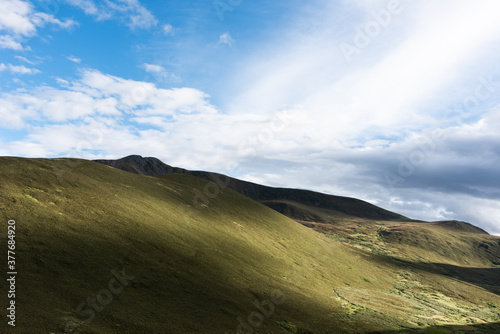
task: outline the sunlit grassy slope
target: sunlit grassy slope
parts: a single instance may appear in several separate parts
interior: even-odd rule
[[[209,181],[213,181],[257,201],[265,204],[293,219],[311,219],[315,221],[340,217],[375,219],[391,221],[411,221],[411,219],[355,198],[331,195],[302,189],[276,188],[245,181],[216,173],[204,171],[192,171],[168,165],[156,158],[132,155],[116,160],[94,160],[97,162],[133,173],[147,175],[184,174],[195,176]]]
[[[145,175],[186,174],[217,182],[228,188],[262,203],[292,219],[325,234],[356,247],[406,259],[428,262],[435,262],[473,266],[500,266],[500,238],[488,235],[485,231],[468,223],[455,221],[425,222],[411,219],[358,199],[331,195],[299,189],[275,188],[244,181],[215,173],[203,171],[192,171],[170,166],[155,158],[132,155],[116,160],[95,160],[97,162],[130,172]],[[202,200],[198,197],[195,197],[194,202]]]
[[[147,176],[132,174],[86,160],[0,158],[0,202],[2,253],[6,253],[6,221],[13,218],[17,223],[17,284],[16,289],[17,319],[15,328],[8,327],[5,318],[0,325],[1,333],[63,333],[68,324],[84,323],[76,330],[82,333],[236,333],[239,325],[242,333],[358,333],[408,330],[449,324],[470,326],[500,321],[499,268],[463,268],[457,265],[414,261],[374,252],[319,233],[296,222],[261,204],[228,189],[219,188],[219,194],[199,210],[192,206],[195,189],[203,190],[208,181],[187,175]],[[108,288],[113,272],[123,270],[134,278],[87,324],[88,315],[77,313],[78,306]],[[6,309],[6,281],[1,279],[2,309]],[[258,314],[258,305],[268,305]],[[1,268],[7,268],[3,254]]]
[[[299,220],[302,224],[341,242],[376,253],[413,261],[424,262],[431,262],[471,267],[475,266],[496,268],[500,267],[500,238],[490,235],[478,228],[464,222],[452,221],[427,222],[387,221],[366,220],[342,217],[329,221],[318,222],[309,220]]]

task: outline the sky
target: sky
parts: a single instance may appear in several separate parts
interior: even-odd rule
[[[310,0],[306,1],[216,0],[151,1],[141,0],[0,0],[0,155],[30,157],[118,158],[133,154],[159,158],[167,164],[188,169],[213,171],[265,185],[306,189],[359,198],[415,219],[467,221],[500,236],[500,42],[500,2],[493,0],[455,0],[429,1],[405,0]]]

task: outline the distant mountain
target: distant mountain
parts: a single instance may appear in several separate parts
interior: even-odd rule
[[[411,221],[411,219],[361,200],[354,198],[330,195],[306,190],[269,187],[250,182],[244,181],[221,174],[203,171],[192,171],[167,165],[158,159],[151,157],[144,158],[138,155],[132,155],[116,160],[95,160],[96,162],[137,174],[150,175],[179,174],[186,174],[198,177],[215,183],[222,187],[226,187],[252,199],[256,200],[293,219],[301,221],[330,222],[347,217],[354,217],[362,219],[392,221]],[[196,205],[203,201],[207,194],[200,193]],[[208,198],[211,191],[208,189]]]

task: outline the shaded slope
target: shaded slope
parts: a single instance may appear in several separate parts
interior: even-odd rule
[[[346,216],[369,219],[386,220],[410,220],[404,216],[394,213],[358,199],[324,194],[306,190],[282,188],[274,188],[240,180],[216,173],[201,171],[190,171],[170,166],[155,158],[132,155],[118,160],[95,160],[100,163],[127,171],[145,175],[158,175],[176,173],[192,175],[207,180],[215,182],[220,185],[233,190],[248,197],[261,202],[279,211],[283,207],[295,207],[291,210],[281,212],[293,219],[300,220],[311,215],[311,211],[322,210],[323,214],[315,219],[325,215],[330,218],[335,217],[341,218]]]
[[[372,332],[372,334],[413,334],[417,333],[430,334],[438,334],[461,333],[500,333],[500,321],[499,323],[483,324],[479,324],[460,326],[456,325],[440,326],[433,326],[425,329],[407,329],[395,331],[377,332]]]

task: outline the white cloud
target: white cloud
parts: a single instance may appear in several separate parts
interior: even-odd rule
[[[146,9],[138,0],[110,0],[96,4],[93,0],[67,0],[70,4],[83,10],[88,15],[94,16],[98,20],[107,20],[117,18],[125,22],[126,25],[133,29],[147,29],[158,24],[158,21],[153,14]]]
[[[15,65],[9,64],[5,65],[4,63],[0,63],[0,72],[5,71],[10,71],[11,73],[18,74],[29,74],[31,75],[40,73],[39,69],[28,68],[22,65]]]
[[[140,108],[136,112],[142,114],[151,114],[174,115],[180,113],[213,113],[217,110],[206,101],[209,96],[201,91],[190,88],[158,89],[154,84],[145,82],[130,80],[103,74],[97,71],[84,71],[81,83],[74,87],[95,97],[116,97],[122,107],[133,110]]]
[[[70,61],[78,64],[81,63],[81,59],[76,57],[72,55],[71,55],[66,58]]]
[[[159,65],[150,64],[146,63],[145,63],[141,66],[147,71],[145,72],[156,73],[166,72],[165,68]]]
[[[37,63],[30,60],[25,57],[16,55],[17,56],[13,56],[17,59],[23,62],[27,63],[31,65],[36,65]]]
[[[110,15],[104,11],[99,11],[98,7],[95,4],[93,0],[66,0],[69,4],[79,8],[83,10],[85,14],[97,16],[100,19],[106,19],[110,17]]]
[[[49,14],[35,11],[32,4],[26,1],[18,0],[3,0],[0,4],[0,29],[14,35],[28,36],[32,36],[35,34],[38,27],[42,27],[48,23],[55,25],[61,28],[67,29],[72,27],[77,24],[75,21],[69,19],[62,21]]]
[[[45,24],[49,23],[63,29],[68,29],[73,28],[73,27],[78,25],[78,22],[75,21],[70,19],[67,19],[63,21],[56,19],[53,15],[45,13],[39,12],[37,12],[33,14],[32,18],[32,22],[38,27],[43,27]]]
[[[165,24],[164,26],[163,24],[163,31],[165,35],[173,35],[174,33],[174,28],[173,26],[169,24]]]
[[[29,116],[29,112],[17,110],[18,105],[14,102],[7,98],[0,98],[0,118],[2,119],[2,123],[1,127],[15,129],[19,129],[24,127],[25,123],[23,118]]]
[[[29,92],[21,90],[16,92],[0,96],[5,107],[2,110],[2,115],[11,120],[1,124],[9,126],[13,124],[19,126],[33,120],[44,120],[50,122],[67,122],[81,120],[99,115],[109,117],[145,117],[153,115],[172,117],[178,117],[184,114],[216,114],[217,110],[207,102],[208,95],[195,89],[189,88],[161,89],[150,83],[123,79],[92,70],[84,71],[80,80],[72,82],[60,79],[59,83],[67,89],[61,89],[44,86],[33,89]],[[20,73],[27,73],[31,70],[21,66],[6,65],[0,62],[0,71],[16,71]],[[10,113],[22,115],[22,117],[16,116],[4,116]]]
[[[136,12],[130,16],[130,20],[129,27],[133,29],[140,28],[144,29],[149,28],[156,25],[158,21],[148,10],[141,6],[137,6],[136,8]]]
[[[0,48],[5,49],[10,49],[18,51],[20,51],[24,49],[20,42],[16,41],[12,36],[4,35],[0,35]]]
[[[0,4],[0,29],[14,34],[27,36],[32,35],[36,32],[36,25],[33,19],[33,7],[29,2],[18,0],[3,0]]]
[[[49,14],[35,11],[34,7],[30,2],[19,0],[2,0],[0,3],[0,29],[5,35],[0,36],[0,48],[19,50],[24,50],[20,42],[21,38],[33,37],[37,32],[38,28],[43,27],[48,24],[64,29],[69,29],[78,24],[76,21],[69,19],[62,21]]]
[[[117,103],[116,99],[110,98],[95,99],[83,93],[70,91],[62,91],[54,89],[41,89],[38,95],[40,97],[36,106],[38,110],[42,113],[44,117],[51,121],[58,122],[68,121],[81,118],[88,115],[103,114],[119,115],[120,113],[117,109]]]
[[[224,44],[229,46],[232,47],[235,42],[235,40],[230,36],[229,32],[227,32],[221,35],[220,34],[219,40],[219,44]]]
[[[180,78],[176,75],[168,72],[167,71],[164,67],[159,65],[153,64],[144,63],[140,67],[144,69],[146,72],[151,74],[151,77],[148,78],[148,81],[151,81],[157,84],[169,82],[173,82],[177,83],[181,82]]]

